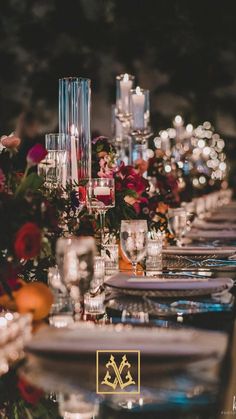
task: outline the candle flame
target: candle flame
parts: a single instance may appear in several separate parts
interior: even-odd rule
[[[192,124],[188,124],[186,127],[186,131],[189,133],[191,133],[193,130],[193,125]]]
[[[137,86],[136,89],[136,94],[138,95],[142,95],[142,94],[141,90],[139,86]]]
[[[129,75],[126,73],[125,73],[123,78],[124,82],[128,82],[129,80]]]
[[[75,126],[76,125],[72,124],[70,129],[71,133],[71,135],[75,135]]]
[[[182,117],[180,115],[176,115],[175,118],[175,122],[179,124],[182,123]]]
[[[78,136],[78,131],[77,127],[73,124],[72,123],[70,130],[72,136]]]

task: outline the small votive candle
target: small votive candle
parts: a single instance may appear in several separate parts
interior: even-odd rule
[[[93,296],[89,293],[86,293],[84,297],[84,310],[85,314],[89,314],[96,315],[104,314],[105,312],[104,299],[105,301],[105,293],[101,293],[97,295]]]
[[[55,327],[58,328],[68,327],[70,325],[74,323],[74,319],[72,315],[66,314],[57,314],[49,317],[49,323],[50,325]]]
[[[109,276],[115,274],[119,269],[119,248],[117,244],[107,244],[109,245],[104,245],[102,249],[102,255],[104,259],[105,263],[105,275]]]
[[[158,271],[162,270],[162,235],[160,235],[153,239],[149,238],[148,237],[147,246],[147,250],[146,267],[146,271]]]

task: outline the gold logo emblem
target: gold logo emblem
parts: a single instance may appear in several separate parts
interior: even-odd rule
[[[132,394],[140,394],[140,351],[124,351],[116,350],[112,351],[98,350],[96,354],[96,385],[98,394],[123,394],[128,392]]]

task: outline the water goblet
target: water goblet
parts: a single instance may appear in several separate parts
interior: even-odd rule
[[[136,275],[137,268],[137,264],[146,256],[147,244],[147,234],[148,232],[147,221],[143,220],[121,220],[121,226],[120,237],[122,250],[127,258],[131,263],[133,267],[134,274]]]
[[[182,245],[182,238],[186,230],[187,222],[187,217],[186,210],[183,208],[172,208],[168,210],[168,224],[171,232],[173,233],[177,240],[177,245],[180,246]]]

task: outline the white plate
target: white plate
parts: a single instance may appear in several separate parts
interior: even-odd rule
[[[221,213],[217,213],[205,218],[206,221],[211,222],[229,222],[229,221],[234,224],[236,223],[236,216],[235,212],[223,212]]]
[[[219,258],[228,257],[234,255],[236,252],[236,247],[218,247],[210,246],[212,247],[196,246],[178,247],[176,246],[168,246],[170,247],[163,248],[163,254],[178,255],[194,256],[194,255],[198,256],[203,255],[201,256],[213,255],[218,257]]]
[[[226,289],[230,289],[233,285],[233,281],[229,278],[208,278],[190,277],[186,279],[186,276],[181,277],[181,274],[177,279],[166,276],[146,277],[139,276],[135,277],[124,273],[119,273],[107,280],[105,284],[107,286],[117,290],[123,294],[130,295],[137,295],[156,296],[160,298],[173,297],[184,297],[208,295],[213,293],[222,291]]]
[[[218,240],[225,239],[235,239],[236,241],[236,230],[201,230],[195,229],[193,228],[190,232],[186,234],[186,237],[193,239],[197,239],[201,238],[208,239],[220,239]]]
[[[56,329],[48,327],[37,332],[35,336],[27,345],[26,349],[33,352],[50,354],[50,353],[75,355],[86,354],[95,354],[97,350],[106,350],[110,351],[121,350],[141,350],[141,356],[171,357],[202,356],[211,356],[222,357],[226,349],[227,342],[227,338],[225,334],[217,332],[201,331],[193,329],[168,329],[144,327],[134,327],[122,325],[107,325],[99,326],[92,323],[80,323],[68,329]]]
[[[201,220],[195,220],[193,224],[193,228],[196,228],[202,230],[230,230],[235,229],[235,226],[231,226],[233,225],[229,223],[224,223],[208,222]]]

